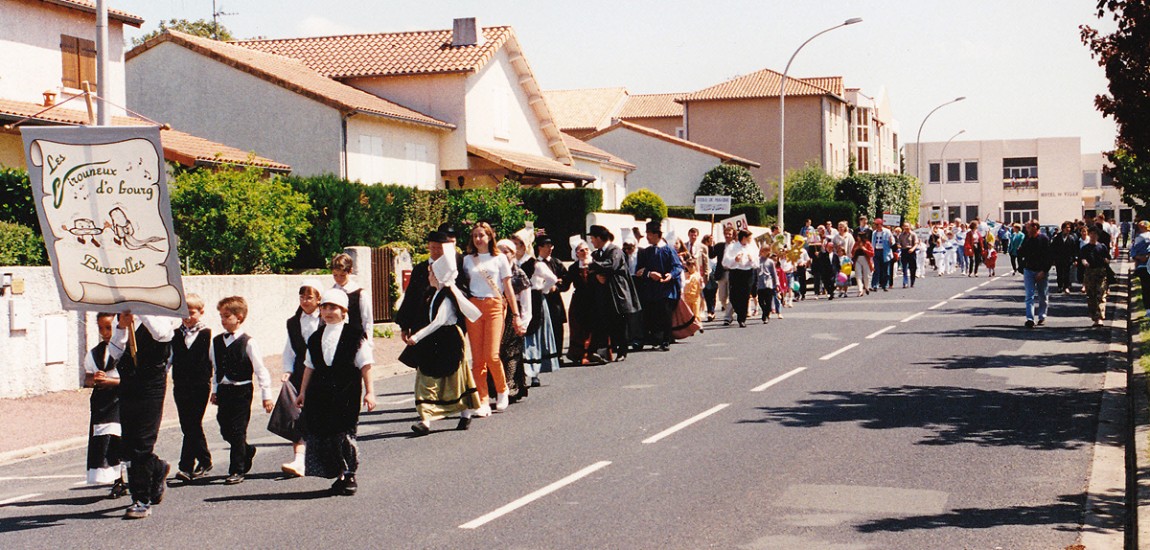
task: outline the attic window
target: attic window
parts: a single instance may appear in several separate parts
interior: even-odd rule
[[[61,35],[60,42],[62,65],[62,85],[67,88],[79,89],[85,80],[94,86],[97,84],[96,77],[96,50],[94,41],[88,40],[66,35]]]

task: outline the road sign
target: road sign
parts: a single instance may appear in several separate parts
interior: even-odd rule
[[[695,196],[695,214],[722,215],[730,214],[731,208],[731,197],[727,196]]]

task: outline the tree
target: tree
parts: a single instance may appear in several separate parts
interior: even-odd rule
[[[234,39],[233,35],[228,29],[216,22],[203,19],[192,21],[185,19],[172,19],[159,22],[158,29],[137,38],[132,39],[133,46],[141,45],[148,40],[161,34],[167,30],[173,30],[201,37],[224,41],[230,41]]]
[[[1106,174],[1113,177],[1115,184],[1122,192],[1124,203],[1139,209],[1150,202],[1150,100],[1150,50],[1146,46],[1150,41],[1150,3],[1134,0],[1098,0],[1096,14],[1100,20],[1108,16],[1116,23],[1116,31],[1106,35],[1087,25],[1080,26],[1081,41],[1091,50],[1092,56],[1104,70],[1109,81],[1108,93],[1095,96],[1095,106],[1104,115],[1114,119],[1118,127],[1116,149],[1106,154],[1113,166],[1104,169]]]
[[[809,161],[802,169],[789,171],[786,177],[784,189],[786,202],[796,201],[825,200],[829,201],[834,198],[837,180],[815,163]]]
[[[746,167],[728,164],[722,164],[712,169],[705,174],[694,196],[730,196],[733,203],[761,203],[765,202],[764,194],[751,173]]]

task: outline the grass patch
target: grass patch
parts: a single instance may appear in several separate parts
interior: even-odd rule
[[[1147,319],[1145,308],[1141,299],[1142,293],[1140,280],[1136,277],[1130,277],[1130,305],[1129,318],[1133,323],[1136,318],[1136,326],[1140,333],[1139,346],[1139,366],[1143,373],[1150,373],[1150,323]]]

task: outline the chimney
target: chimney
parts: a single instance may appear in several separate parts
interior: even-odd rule
[[[43,107],[52,107],[55,103],[55,99],[57,94],[51,90],[46,90],[43,94]]]
[[[453,20],[452,47],[475,46],[482,44],[483,38],[475,17],[469,18],[457,18]]]

